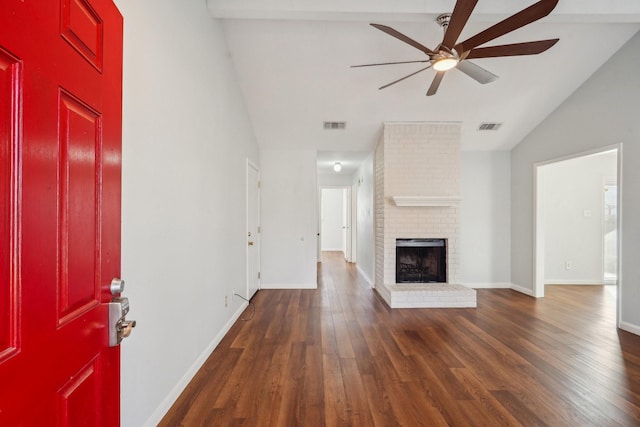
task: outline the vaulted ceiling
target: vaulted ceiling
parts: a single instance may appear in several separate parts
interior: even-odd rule
[[[269,149],[317,149],[325,160],[339,157],[338,151],[371,151],[379,136],[384,121],[441,121],[462,123],[462,150],[509,150],[516,145],[591,75],[640,28],[640,2],[628,0],[561,0],[549,16],[488,43],[492,45],[555,38],[561,39],[554,47],[539,55],[478,59],[473,62],[499,76],[497,80],[484,86],[457,70],[447,72],[436,95],[424,96],[435,74],[429,69],[383,90],[377,88],[422,68],[424,64],[406,64],[351,69],[356,64],[425,59],[424,53],[372,27],[368,23],[388,25],[433,49],[442,40],[443,32],[435,20],[438,15],[452,11],[456,0],[325,0],[207,0],[211,15],[222,20],[224,32],[258,142],[261,147]],[[532,4],[533,0],[480,0],[459,39],[473,35]],[[344,130],[324,130],[324,121],[345,121]],[[478,131],[483,122],[502,123],[497,131]]]

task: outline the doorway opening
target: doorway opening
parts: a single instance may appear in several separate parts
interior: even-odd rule
[[[347,262],[355,262],[354,247],[354,241],[353,212],[351,187],[345,186],[343,187],[325,187],[321,188],[320,212],[320,251],[335,251],[342,252]]]
[[[608,285],[604,288],[617,297],[618,291],[617,287],[620,268],[620,237],[621,221],[619,216],[621,179],[620,167],[622,154],[622,144],[552,160],[534,165],[534,297],[544,297],[544,285]],[[615,321],[619,322],[619,310]]]

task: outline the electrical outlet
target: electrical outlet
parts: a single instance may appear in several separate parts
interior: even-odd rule
[[[572,263],[570,261],[566,261],[565,264],[565,269],[570,270],[572,267]]]
[[[228,297],[226,294],[224,297],[224,302],[226,308],[228,305]]]

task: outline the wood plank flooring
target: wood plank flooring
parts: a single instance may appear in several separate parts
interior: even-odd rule
[[[260,290],[253,299],[257,310],[252,320],[235,324],[159,425],[164,426],[573,426],[640,426],[640,337],[615,328],[615,296],[604,286],[547,286],[545,298],[537,300],[508,289],[478,290],[477,309],[388,309],[338,253],[323,253],[318,290]]]

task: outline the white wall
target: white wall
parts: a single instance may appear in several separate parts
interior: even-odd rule
[[[219,24],[210,18],[204,1],[138,0],[134,1],[116,0],[125,21],[124,45],[122,244],[122,276],[127,283],[124,295],[130,297],[131,307],[129,317],[138,321],[137,327],[122,346],[122,427],[155,426],[197,369],[224,334],[242,307],[238,298],[225,307],[224,297],[246,285],[245,268],[245,168],[247,157],[258,164],[258,151]]]
[[[317,174],[318,184],[319,187],[328,187],[351,186],[353,179],[353,175],[344,173],[340,173],[321,173]]]
[[[321,230],[320,234],[321,240],[321,250],[326,251],[344,251],[345,241],[344,243],[343,215],[345,211],[344,202],[345,189],[333,189],[325,188],[320,192],[322,193],[321,202]]]
[[[537,162],[546,161],[619,143],[623,143],[622,188],[621,272],[619,297],[621,301],[621,327],[640,334],[640,264],[637,260],[637,255],[640,251],[640,161],[640,124],[638,106],[640,95],[640,79],[637,71],[640,67],[640,33],[636,35],[615,54],[584,84],[512,151],[511,169],[512,225],[512,282],[533,293],[533,215],[533,165]]]
[[[471,287],[510,287],[511,274],[510,265],[511,204],[510,199],[510,153],[505,151],[493,152],[462,151],[461,193],[462,198],[461,209],[460,254],[461,283]]]
[[[374,217],[375,213],[374,208],[374,153],[372,152],[362,163],[355,175],[355,179],[357,191],[354,197],[357,197],[356,208],[356,216],[357,220],[356,227],[357,238],[356,245],[356,254],[357,268],[371,286],[373,286],[373,280],[375,272],[375,252]]]
[[[261,288],[317,288],[317,248],[318,218],[316,166],[316,152],[308,150],[293,151],[281,150],[260,150],[261,168],[261,193],[262,197],[261,212],[262,217]]]
[[[603,232],[604,202],[603,185],[606,177],[615,177],[617,168],[617,152],[610,152],[602,154],[577,158],[542,166],[539,170],[539,181],[541,185],[542,199],[545,258],[544,263],[545,283],[558,284],[603,284]],[[570,269],[566,269],[566,262],[570,263]]]

